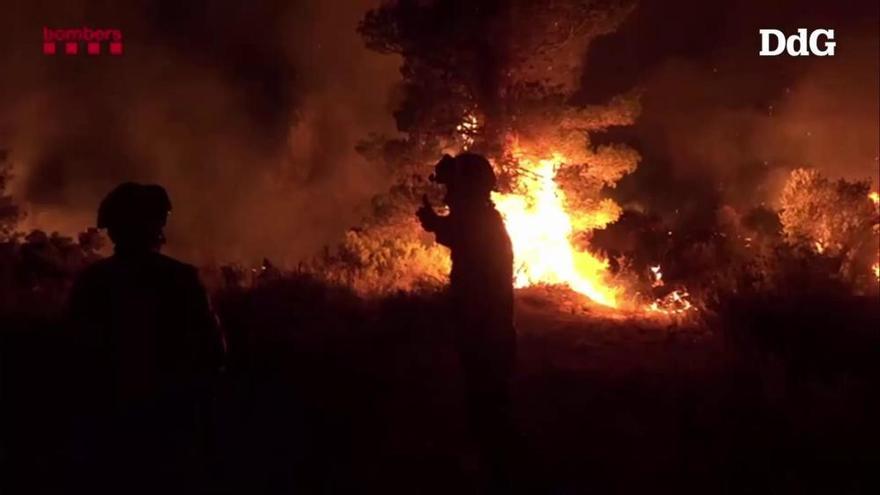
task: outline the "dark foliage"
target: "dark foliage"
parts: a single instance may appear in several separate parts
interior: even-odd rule
[[[864,493],[876,453],[877,336],[880,308],[875,299],[846,296],[832,289],[729,296],[703,326],[672,326],[562,315],[553,304],[521,294],[518,301],[520,352],[515,391],[515,414],[523,445],[517,477],[535,493],[633,493],[651,490],[702,493],[719,489],[727,493],[780,492]],[[331,287],[304,274],[266,278],[250,288],[226,288],[214,298],[227,332],[230,351],[226,374],[216,393],[212,482],[219,493],[478,493],[480,466],[465,426],[460,371],[442,309],[442,293],[402,293],[375,300],[363,300],[344,287]],[[55,317],[4,315],[2,322],[3,453],[5,493],[58,492],[70,470],[65,451],[69,434],[66,412],[76,403],[69,372],[79,366]]]

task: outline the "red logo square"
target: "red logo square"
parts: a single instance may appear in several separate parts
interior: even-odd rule
[[[110,53],[113,55],[121,55],[123,52],[123,44],[120,42],[111,42],[109,46],[110,46]]]
[[[56,44],[53,42],[46,42],[48,43],[43,43],[43,53],[49,55],[54,55],[56,52]]]
[[[89,42],[87,45],[87,50],[88,54],[93,55],[101,54],[100,53],[100,44],[96,42]]]
[[[77,54],[78,50],[78,44],[76,43],[65,43],[65,53],[70,55],[71,54]]]

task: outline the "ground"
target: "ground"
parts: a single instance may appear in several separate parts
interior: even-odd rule
[[[567,298],[549,297],[546,289],[528,289],[517,294],[518,366],[514,387],[515,417],[522,448],[516,479],[533,493],[575,494],[584,493],[867,493],[872,468],[878,465],[874,360],[839,360],[814,372],[805,372],[796,364],[804,352],[777,352],[773,346],[745,345],[718,315],[707,313],[684,319],[646,319],[634,314],[622,315]],[[480,462],[465,426],[460,370],[435,297],[406,294],[369,302],[342,290],[332,290],[294,280],[218,297],[218,307],[229,332],[231,359],[216,404],[215,488],[221,493],[478,493]],[[58,389],[65,366],[76,365],[64,352],[56,327],[31,322],[4,333],[4,463],[35,486],[49,483],[63,456],[59,443],[65,399]],[[877,339],[857,342],[856,347],[872,346]],[[877,323],[876,303],[867,309]]]

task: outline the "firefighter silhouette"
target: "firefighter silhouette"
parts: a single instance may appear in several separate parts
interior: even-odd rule
[[[91,264],[75,281],[69,301],[70,317],[84,373],[81,398],[86,407],[80,436],[85,436],[80,454],[91,463],[84,471],[100,479],[88,479],[94,486],[119,493],[157,490],[162,484],[172,483],[179,488],[196,474],[204,433],[206,404],[212,382],[221,365],[224,342],[196,268],[158,253],[165,239],[163,231],[172,204],[162,186],[124,183],[112,190],[99,205],[97,227],[106,229],[114,245],[114,255]]]
[[[465,377],[466,397],[471,429],[482,450],[482,454],[495,478],[506,477],[509,461],[511,436],[509,387],[515,359],[516,337],[513,321],[513,257],[511,243],[501,216],[489,197],[497,179],[487,159],[477,154],[466,153],[453,157],[446,155],[436,165],[431,180],[446,187],[444,202],[450,207],[448,216],[439,216],[425,197],[417,215],[424,229],[435,234],[437,242],[450,248],[452,261],[450,280],[450,312],[454,320],[456,342]]]

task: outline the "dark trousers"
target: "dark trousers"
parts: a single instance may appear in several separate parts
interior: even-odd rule
[[[471,321],[458,326],[457,345],[464,376],[465,395],[470,432],[478,445],[482,457],[487,469],[491,491],[504,492],[509,483],[513,459],[516,451],[516,436],[511,415],[511,402],[510,387],[515,364],[516,342],[515,331],[512,326],[493,326]]]
[[[113,404],[76,423],[75,428],[74,456],[79,468],[72,480],[75,488],[84,492],[101,494],[106,493],[150,494],[161,493],[203,493],[206,479],[205,431],[199,408],[192,400],[173,400],[169,401],[137,401]]]

